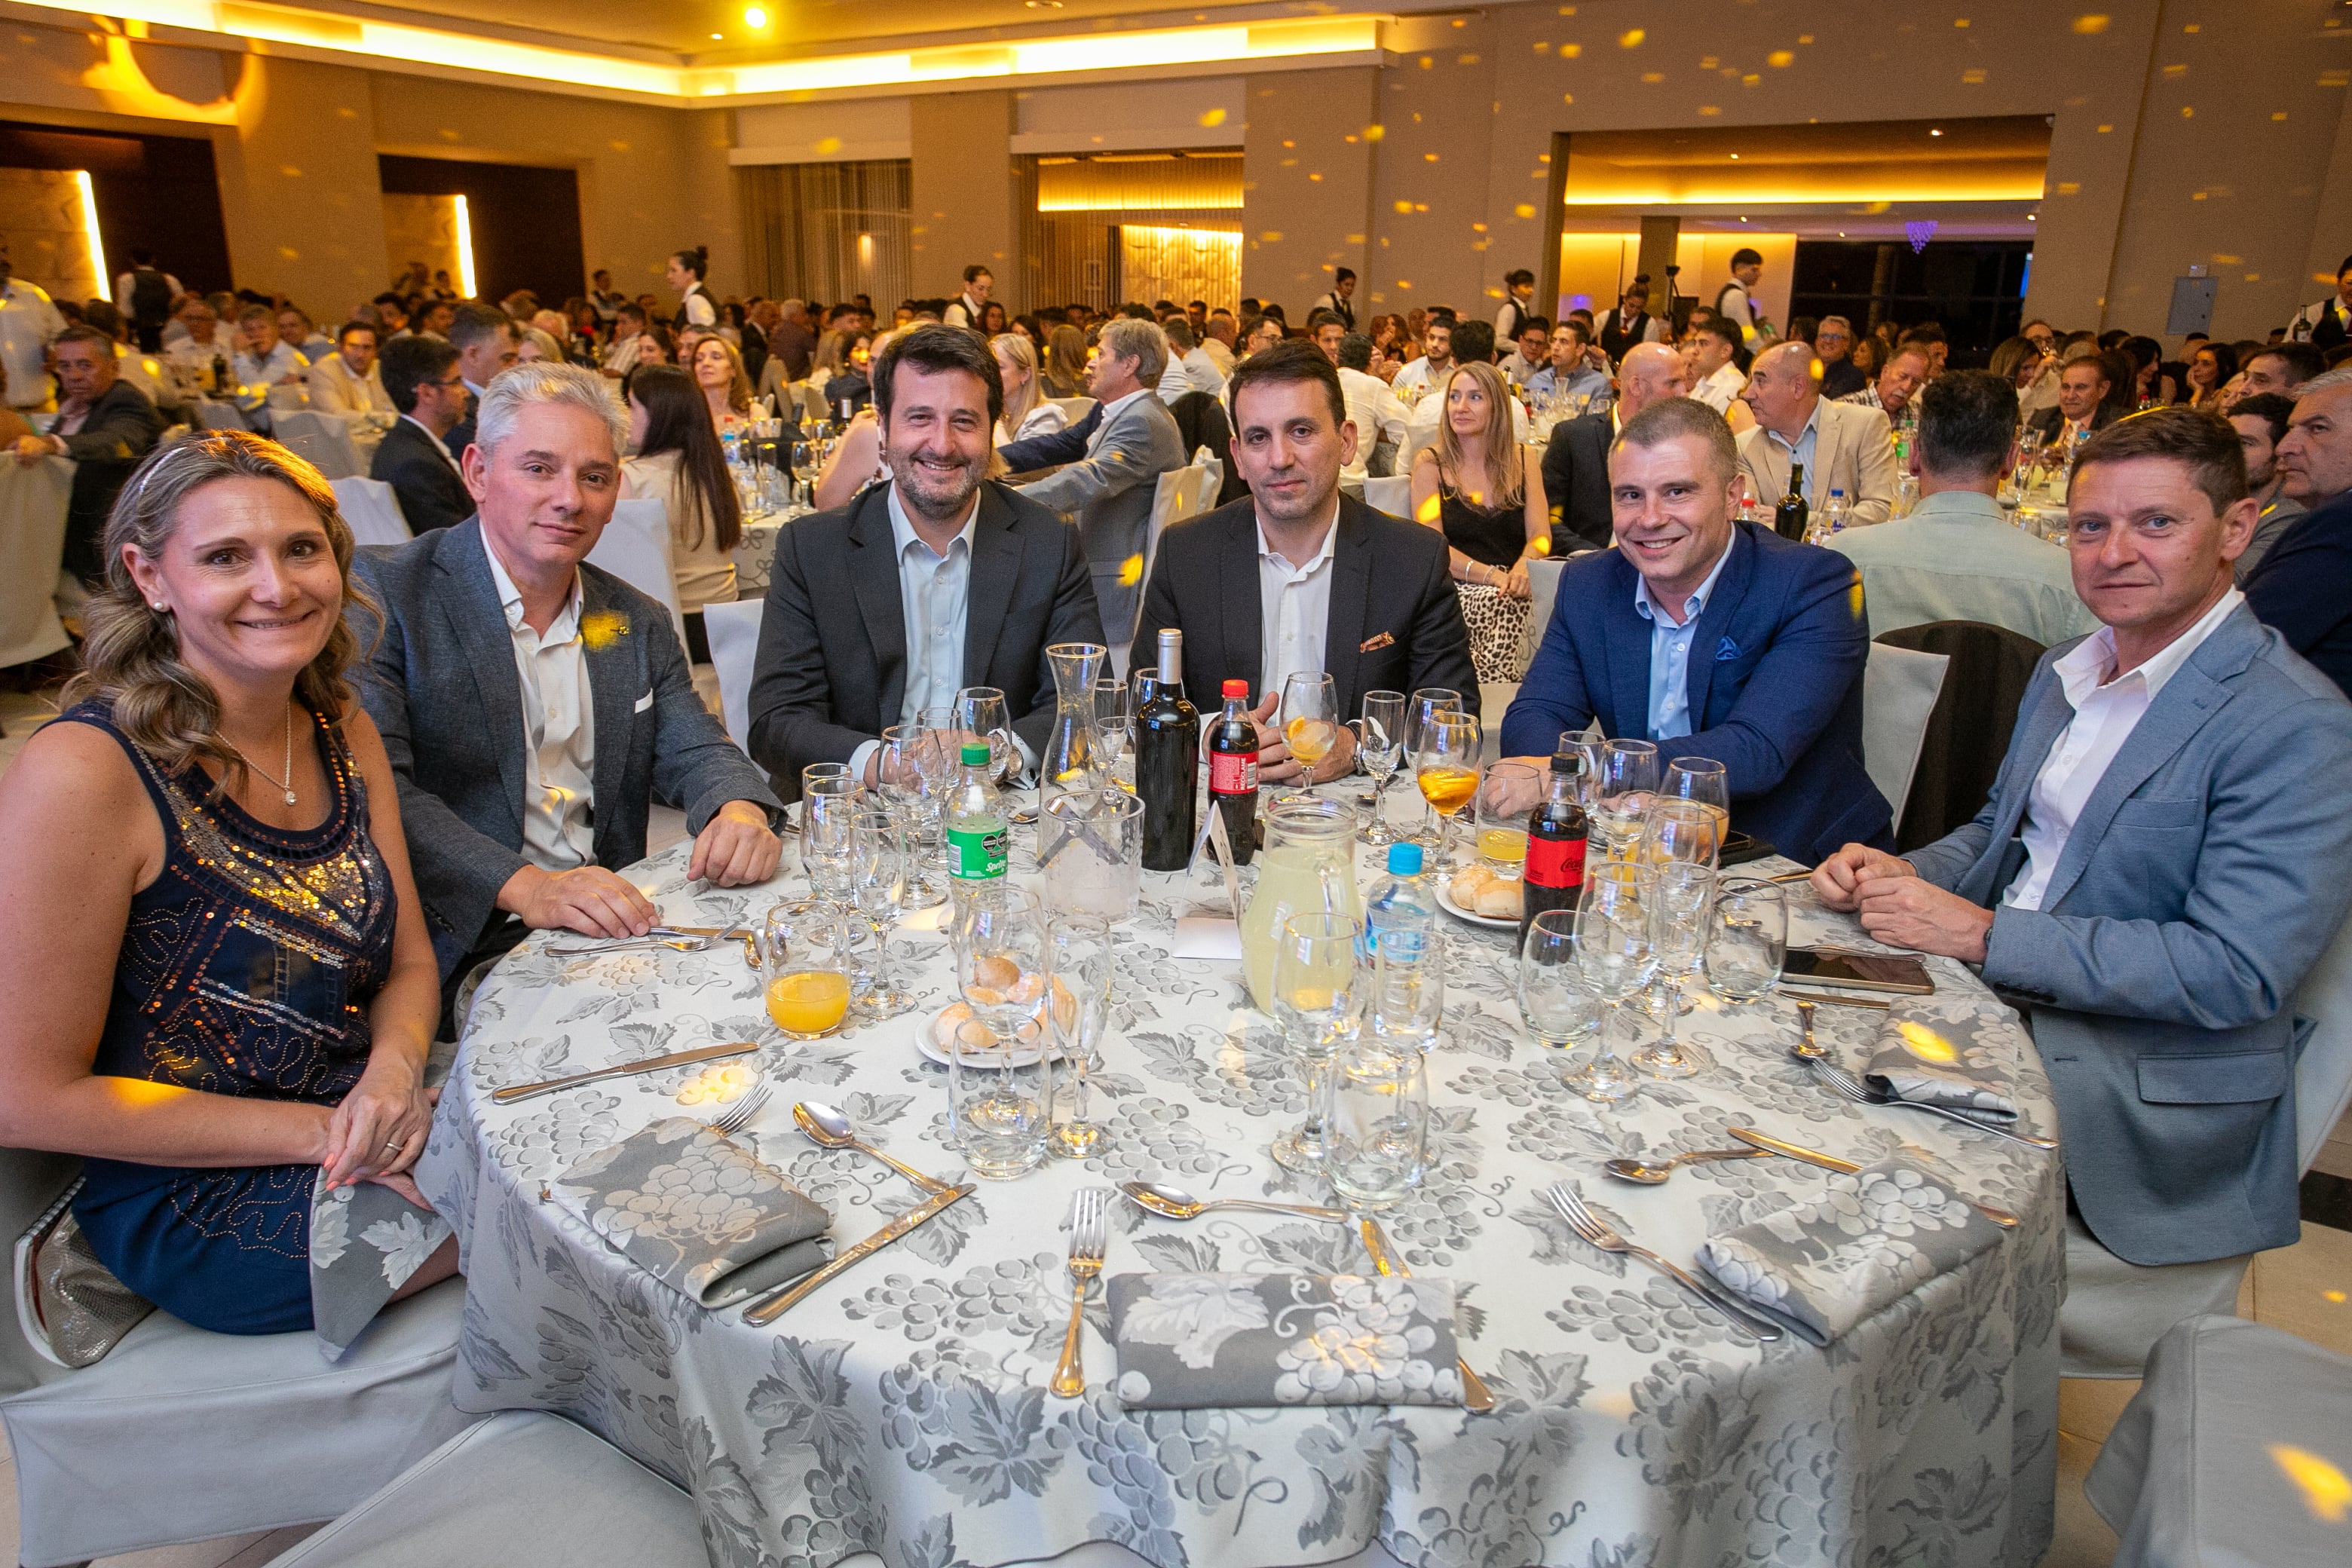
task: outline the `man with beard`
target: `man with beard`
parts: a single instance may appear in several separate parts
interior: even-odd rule
[[[1185,689],[1201,702],[1230,678],[1249,681],[1260,738],[1258,778],[1268,784],[1296,779],[1300,770],[1271,721],[1290,674],[1328,672],[1339,717],[1359,714],[1367,690],[1412,691],[1435,687],[1472,695],[1479,689],[1444,537],[1437,531],[1370,510],[1340,493],[1338,480],[1358,446],[1337,367],[1312,342],[1289,340],[1239,363],[1229,388],[1235,428],[1231,451],[1250,495],[1165,532],[1147,586],[1135,647],[1153,648],[1163,627],[1182,630]],[[1312,783],[1330,779],[1353,766],[1352,736],[1343,724],[1339,743],[1315,768]]]
[[[1101,623],[1079,534],[1049,508],[985,478],[1003,396],[996,359],[975,333],[931,323],[897,334],[872,363],[872,390],[890,483],[868,488],[843,507],[800,519],[779,534],[750,697],[750,751],[788,800],[798,795],[803,767],[816,762],[848,763],[854,775],[874,783],[882,731],[951,702],[960,688],[986,685],[1003,690],[1014,736],[1032,758],[1043,747],[1055,710],[1055,686],[1044,649],[1060,642],[1103,642]]]

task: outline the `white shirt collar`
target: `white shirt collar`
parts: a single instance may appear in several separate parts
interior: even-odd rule
[[[1637,574],[1635,607],[1643,617],[1675,630],[1689,626],[1700,616],[1738,542],[1737,529],[1706,577],[1686,601],[1683,619],[1678,626],[1663,619],[1655,613],[1657,602],[1652,597],[1646,578]]]
[[[414,426],[427,437],[451,463],[453,467],[457,467],[457,458],[448,447],[445,439],[426,426],[412,414],[402,414],[401,418]]]
[[[485,529],[480,537],[495,585],[511,633],[523,626],[524,608],[522,595],[492,547]],[[583,599],[581,576],[575,566],[572,587],[564,605],[540,640],[543,646],[566,642],[577,635]]]
[[[931,548],[916,531],[912,522],[903,509],[898,492],[895,478],[886,488],[887,504],[894,538],[894,554],[902,560],[909,544],[921,542],[927,551]],[[981,496],[975,489],[957,536],[971,552]]]
[[[1339,493],[1334,491],[1321,542],[1316,556],[1303,567],[1293,567],[1288,557],[1271,543],[1262,520],[1255,520],[1258,548],[1262,562],[1270,559],[1278,561],[1285,571],[1303,575],[1311,574],[1334,558],[1339,502]]]
[[[2120,679],[2142,678],[2150,702],[2246,596],[2231,586],[2200,619],[2124,678],[2112,676],[2116,661],[2114,629],[2104,626],[2053,665],[2070,703],[2078,708],[2088,694]]]
[[[1141,386],[1137,391],[1115,399],[1102,407],[1102,424],[1106,426],[1124,408],[1154,389]]]

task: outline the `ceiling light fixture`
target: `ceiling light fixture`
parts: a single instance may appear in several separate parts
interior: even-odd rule
[[[763,29],[768,25],[769,17],[768,13],[761,6],[753,5],[746,9],[743,14],[744,24],[749,27],[755,30]]]

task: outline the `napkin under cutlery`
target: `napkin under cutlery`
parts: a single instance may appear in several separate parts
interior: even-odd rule
[[[1113,1276],[1106,1289],[1119,1370],[1113,1392],[1129,1408],[1171,1409],[1359,1405],[1460,1405],[1464,1397],[1454,1332],[1454,1291],[1449,1281],[1423,1279],[1263,1273],[1167,1272]]]
[[[553,1200],[653,1275],[708,1309],[726,1307],[777,1288],[820,1268],[831,1256],[828,1213],[749,1152],[691,1118],[671,1117],[655,1122],[625,1140],[583,1156],[549,1184]]]
[[[323,1171],[315,1178],[310,1224],[310,1273],[315,1334],[330,1359],[339,1359],[365,1327],[453,1233],[448,1220],[413,1203],[394,1187],[374,1182],[359,1182],[327,1191]]]
[[[2000,1066],[2013,1055],[2014,1025],[1979,1014],[1958,1018],[1937,1018],[1889,1013],[1878,1046],[1864,1069],[1865,1080],[1874,1088],[1905,1100],[2006,1121],[2015,1121],[2020,1113]]]
[[[2005,1231],[1937,1178],[1908,1162],[1889,1161],[1864,1168],[1849,1180],[1833,1180],[1822,1197],[1705,1242],[1696,1254],[1700,1266],[1728,1291],[1781,1321],[1818,1347],[1825,1345],[1930,1279],[1961,1267],[1999,1242]]]

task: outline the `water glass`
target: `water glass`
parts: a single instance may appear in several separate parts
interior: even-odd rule
[[[932,738],[919,722],[886,727],[877,754],[877,788],[895,815],[901,836],[906,885],[898,907],[903,910],[927,910],[945,900],[947,891],[943,878],[927,874],[931,859],[927,851],[943,817],[946,776],[927,764],[925,752]]]
[[[906,837],[899,816],[887,805],[865,805],[852,814],[851,900],[872,929],[874,945],[871,979],[854,1005],[860,1017],[881,1019],[899,1016],[915,1006],[915,998],[894,982],[887,943],[887,934],[904,903],[908,887]]]
[[[800,841],[803,862],[816,897],[826,902],[845,909],[850,901],[854,816],[861,797],[860,785],[845,774],[803,780]]]
[[[1600,742],[1593,759],[1590,810],[1593,831],[1601,840],[1608,859],[1622,861],[1630,858],[1638,845],[1646,815],[1660,781],[1657,746],[1643,741],[1607,740]]]
[[[1115,921],[1132,919],[1139,907],[1144,803],[1137,796],[1113,787],[1097,791],[1058,795],[1045,801],[1040,810],[1040,864],[1046,906],[1056,914],[1087,914]]]
[[[1271,1152],[1276,1162],[1295,1173],[1315,1170],[1322,1160],[1321,1072],[1353,1016],[1357,943],[1362,922],[1349,916],[1325,913],[1294,917],[1286,922],[1279,938],[1273,969],[1274,1013],[1291,1052],[1301,1065],[1309,1114],[1301,1127],[1275,1140]]]
[[[1115,678],[1097,679],[1093,684],[1095,738],[1101,750],[1106,768],[1115,784],[1130,795],[1135,792],[1133,710],[1128,683]]]
[[[1715,866],[1720,855],[1723,826],[1728,816],[1713,807],[1695,801],[1672,798],[1661,794],[1654,800],[1643,821],[1637,859],[1651,866],[1679,863]]]
[[[1387,786],[1402,762],[1408,699],[1402,693],[1376,689],[1364,694],[1362,716],[1355,724],[1358,760],[1362,771],[1374,781],[1373,805],[1369,823],[1359,837],[1367,845],[1384,847],[1396,841],[1397,836],[1383,821],[1381,804]]]
[[[957,691],[953,706],[955,727],[989,743],[991,750],[991,763],[1000,787],[1011,784],[1018,776],[1024,765],[1019,749],[1013,739],[1004,692],[993,687],[968,687]]]
[[[1109,1136],[1090,1116],[1088,1075],[1098,1065],[1102,1040],[1107,1029],[1116,974],[1116,951],[1109,922],[1097,916],[1055,914],[1049,918],[1046,939],[1052,1002],[1049,1035],[1058,1059],[1051,1119],[1050,1152],[1080,1160],[1100,1152]]]
[[[1655,876],[1649,868],[1621,860],[1589,867],[1575,921],[1576,947],[1587,980],[1606,1007],[1596,1058],[1565,1081],[1587,1099],[1611,1103],[1638,1092],[1641,1079],[1615,1052],[1611,1042],[1615,1022],[1628,1000],[1643,991],[1657,968],[1650,897]]]
[[[1712,915],[1717,876],[1713,867],[1703,863],[1672,862],[1654,866],[1649,890],[1657,973],[1666,986],[1659,1041],[1633,1055],[1633,1066],[1659,1079],[1689,1077],[1698,1069],[1678,1047],[1677,1027],[1682,985],[1700,968],[1712,931]]]
[[[1706,979],[1714,992],[1734,1005],[1752,1002],[1770,993],[1780,978],[1787,946],[1788,915],[1783,888],[1754,879],[1734,879],[1719,884],[1705,961]]]
[[[1583,970],[1575,938],[1575,910],[1563,909],[1542,911],[1531,920],[1517,967],[1517,1000],[1522,1019],[1530,1035],[1543,1044],[1566,1051],[1599,1032],[1604,1008]]]
[[[950,1115],[956,1142],[973,1174],[986,1180],[1010,1180],[1027,1173],[1044,1160],[1050,1126],[1051,1086],[1049,1042],[1034,1012],[1049,987],[1044,918],[1029,895],[1008,888],[1001,897],[963,909],[953,931],[959,993],[981,1029],[960,1033],[950,1051]]]
[[[1343,1043],[1334,1053],[1324,1076],[1321,1111],[1325,1152],[1321,1169],[1335,1194],[1351,1213],[1360,1215],[1394,1206],[1420,1184],[1427,1168],[1430,1112],[1425,1060],[1418,1051],[1398,1049],[1366,1038]]]
[[[1517,881],[1522,877],[1527,854],[1528,825],[1532,811],[1545,799],[1546,772],[1525,763],[1499,762],[1487,767],[1481,778],[1475,804],[1475,841],[1479,863],[1493,875]]]

